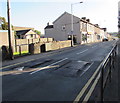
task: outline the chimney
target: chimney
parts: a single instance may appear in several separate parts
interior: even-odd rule
[[[86,17],[82,17],[83,20],[86,20]]]
[[[90,22],[90,19],[85,20],[88,22]]]
[[[98,23],[97,25],[96,23],[95,26],[99,27]]]
[[[48,21],[47,26],[49,26],[49,22]]]
[[[101,28],[105,31],[107,31],[107,28]]]

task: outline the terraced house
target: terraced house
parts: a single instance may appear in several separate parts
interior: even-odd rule
[[[82,17],[81,19],[78,17],[73,15],[73,40],[75,45],[75,43],[79,44],[88,43],[102,41],[103,37],[104,39],[105,33],[104,29],[99,27],[99,25],[94,24],[90,23],[90,19],[86,19],[86,17]],[[71,40],[72,36],[71,35],[71,14],[66,12],[65,12],[53,22],[53,25],[49,25],[49,22],[47,25],[44,30],[45,30],[45,37],[48,37],[53,38],[58,41],[67,40]]]

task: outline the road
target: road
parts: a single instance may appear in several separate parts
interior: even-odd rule
[[[93,43],[95,44],[80,45],[75,47],[69,48],[60,52],[53,54],[39,57],[33,60],[28,60],[28,62],[24,61],[21,63],[19,63],[12,65],[7,66],[7,65],[3,67],[2,80],[2,96],[3,101],[68,101],[72,102],[78,100],[78,97],[81,102],[85,98],[83,98],[86,94],[85,90],[87,90],[88,84],[91,84],[87,81],[89,81],[96,71],[98,66],[99,66],[103,59],[105,58],[112,48],[116,41],[106,41],[108,42]]]

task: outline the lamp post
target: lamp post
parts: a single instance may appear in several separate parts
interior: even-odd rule
[[[13,54],[11,42],[11,29],[10,16],[10,0],[7,0],[7,8],[8,20],[8,34],[9,46],[9,57],[12,61],[14,59]]]
[[[73,27],[74,22],[73,21],[73,5],[81,3],[84,3],[82,2],[78,2],[76,3],[72,3],[71,6],[71,41],[72,39],[71,43],[72,41],[71,46],[74,46],[73,35],[74,32]]]

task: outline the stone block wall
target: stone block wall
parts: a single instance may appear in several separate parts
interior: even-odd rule
[[[46,51],[55,50],[67,47],[71,47],[71,40],[68,40],[64,41],[60,41],[48,43],[45,43],[45,45]]]
[[[32,54],[36,54],[47,51],[55,50],[67,47],[71,47],[71,40],[66,40],[68,41],[56,41],[48,43],[43,44],[41,43],[30,44],[29,47],[29,52]]]

